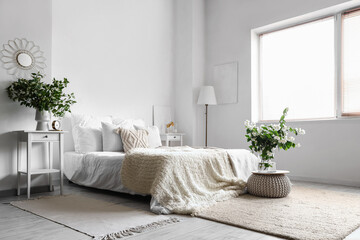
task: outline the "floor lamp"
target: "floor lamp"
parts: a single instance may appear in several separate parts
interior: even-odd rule
[[[197,103],[201,105],[205,105],[206,109],[205,113],[206,119],[205,138],[205,147],[207,147],[207,128],[208,110],[208,105],[216,105],[217,103],[215,95],[214,87],[212,86],[202,86],[200,90],[199,98]]]

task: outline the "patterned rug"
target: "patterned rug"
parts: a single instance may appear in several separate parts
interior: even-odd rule
[[[347,193],[301,187],[293,187],[292,192],[285,198],[262,198],[253,196],[248,194],[226,201],[218,203],[211,207],[197,213],[198,217],[248,229],[288,239],[305,240],[338,240],[343,239],[352,232],[360,227],[360,195]]]
[[[42,197],[38,199],[12,202],[9,204],[47,219],[88,235],[97,239],[116,239],[155,229],[173,223],[180,222],[177,218],[166,216],[153,214],[153,213],[128,207],[118,204],[77,195],[68,195],[64,196],[60,196]]]

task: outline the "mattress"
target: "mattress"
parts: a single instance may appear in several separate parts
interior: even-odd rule
[[[120,174],[122,163],[125,157],[125,153],[119,152],[94,152],[83,154],[78,153],[74,152],[66,152],[64,156],[64,173],[67,178],[71,181],[79,185],[125,193],[135,194],[134,192],[127,189],[122,185],[121,180]]]

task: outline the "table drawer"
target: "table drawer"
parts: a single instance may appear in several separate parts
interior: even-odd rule
[[[181,136],[168,136],[168,140],[171,141],[180,141],[181,140]]]
[[[39,133],[34,133],[36,134],[32,134],[32,140],[35,141],[59,141],[59,134],[55,134]]]

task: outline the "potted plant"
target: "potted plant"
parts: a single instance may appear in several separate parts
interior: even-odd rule
[[[35,119],[38,123],[37,124],[36,130],[49,130],[48,123],[50,120],[50,112],[56,117],[63,117],[66,112],[71,112],[70,108],[72,104],[76,103],[74,93],[67,94],[63,92],[69,82],[65,77],[64,80],[57,80],[54,78],[51,84],[43,82],[41,78],[45,77],[39,73],[32,73],[32,79],[19,79],[11,84],[6,90],[10,99],[17,101],[22,105],[36,109],[36,114]]]
[[[300,147],[300,143],[296,144],[295,141],[295,137],[289,135],[301,135],[305,134],[305,130],[298,128],[294,128],[286,126],[285,116],[286,116],[289,108],[285,108],[281,117],[278,124],[264,125],[257,127],[255,123],[253,123],[248,120],[245,121],[246,132],[245,136],[248,142],[252,143],[249,147],[253,153],[257,153],[260,160],[259,165],[259,170],[262,171],[276,170],[274,163],[270,160],[274,159],[274,150],[279,149],[287,150],[291,148]]]

